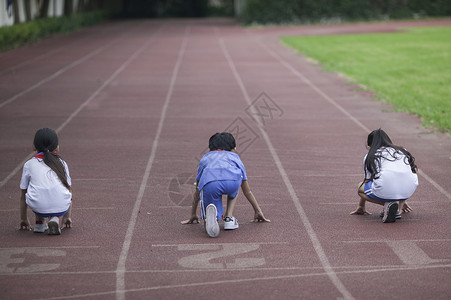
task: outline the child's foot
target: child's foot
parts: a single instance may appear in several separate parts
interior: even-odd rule
[[[48,223],[48,235],[59,235],[61,234],[61,230],[59,224],[59,218],[55,216],[51,218]]]
[[[33,229],[34,232],[37,233],[44,233],[47,229],[48,231],[48,226],[45,221],[36,221],[35,225]]]
[[[399,209],[396,214],[396,215],[395,219],[397,220],[402,218],[401,213],[400,215]],[[380,218],[383,218],[384,214],[384,210],[382,210],[379,215]]]
[[[224,229],[226,230],[230,230],[237,229],[239,226],[238,222],[236,218],[232,216],[233,217],[225,217],[224,222]]]
[[[384,205],[384,215],[382,219],[382,222],[385,223],[392,223],[396,221],[396,215],[398,211],[398,204],[395,202],[386,202]]]
[[[209,236],[212,237],[217,237],[219,234],[220,230],[219,225],[217,221],[217,211],[216,207],[212,204],[209,204],[206,209],[206,215],[205,219],[206,225],[206,230]]]

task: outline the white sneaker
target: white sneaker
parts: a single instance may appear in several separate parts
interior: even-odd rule
[[[212,204],[209,204],[206,209],[206,215],[205,219],[206,225],[206,230],[209,236],[212,237],[217,237],[219,234],[220,230],[219,225],[217,221],[217,211],[216,207]]]
[[[225,217],[224,222],[224,229],[226,230],[230,230],[237,229],[239,226],[238,222],[236,218],[232,216],[233,217]]]
[[[61,234],[61,230],[59,224],[59,218],[55,216],[51,218],[48,223],[48,235],[59,235]]]
[[[48,231],[48,226],[44,220],[41,224],[36,223],[33,229],[34,232],[37,233],[44,233],[47,229]]]

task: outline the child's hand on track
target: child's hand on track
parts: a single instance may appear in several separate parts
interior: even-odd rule
[[[71,218],[63,218],[62,223],[62,228],[70,228],[72,227],[72,223]]]
[[[359,207],[358,208],[350,213],[350,215],[371,215],[371,213],[370,213],[363,208]]]
[[[414,210],[406,203],[408,202],[404,202],[401,206],[400,210],[401,212],[402,213],[411,212]]]
[[[250,221],[253,222],[272,222],[264,216],[262,212],[255,212],[254,219]]]
[[[190,224],[199,223],[199,217],[197,216],[193,216],[188,220],[181,221],[181,224]]]
[[[30,231],[32,230],[31,226],[28,220],[22,220],[20,224],[20,229],[18,230],[23,230]]]

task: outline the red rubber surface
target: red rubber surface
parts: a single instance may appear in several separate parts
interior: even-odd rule
[[[4,299],[188,299],[200,297],[247,299],[369,299],[391,298],[412,299],[449,299],[451,295],[451,218],[451,141],[449,136],[425,130],[417,117],[391,111],[390,107],[373,100],[370,93],[358,91],[344,79],[322,70],[279,42],[280,35],[336,34],[393,31],[406,26],[451,25],[451,20],[420,22],[396,22],[327,26],[284,27],[244,29],[226,20],[115,21],[0,54],[0,212],[2,220],[0,258],[0,297]],[[181,225],[180,221],[189,218],[192,184],[198,161],[212,133],[226,129],[235,134],[252,189],[270,223],[250,223],[254,213],[244,196],[240,195],[234,212],[241,226],[235,231],[223,231],[214,239],[208,237],[201,224]],[[74,191],[73,229],[63,229],[61,237],[19,231],[19,182],[23,163],[32,152],[33,134],[43,126],[58,130],[62,155],[70,167]],[[413,153],[420,168],[420,186],[410,202],[414,210],[393,224],[383,224],[378,217],[381,208],[368,203],[372,216],[350,216],[349,212],[357,206],[356,184],[362,179],[361,165],[368,131],[382,126],[397,144],[403,145]]]

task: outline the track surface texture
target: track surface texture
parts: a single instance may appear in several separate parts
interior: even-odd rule
[[[287,27],[244,28],[224,19],[201,20],[144,20],[112,22],[54,38],[0,54],[0,212],[1,216],[0,277],[0,299],[180,299],[209,298],[226,299],[451,299],[451,138],[424,128],[417,117],[397,112],[339,76],[327,72],[280,43],[280,35],[302,35],[392,32],[407,26],[451,25],[451,20]],[[180,221],[189,218],[191,197],[198,161],[207,148],[209,136],[225,129],[236,135],[240,155],[246,167],[251,188],[270,223],[252,223],[253,209],[241,194],[234,212],[241,226],[235,231],[221,231],[219,237],[209,239],[201,224],[181,225]],[[68,163],[73,181],[73,229],[64,229],[60,237],[19,231],[19,184],[22,165],[32,154],[32,141],[35,130],[48,126],[58,131],[62,156]],[[383,127],[394,141],[412,151],[420,168],[420,185],[410,202],[414,210],[395,223],[383,225],[378,216],[381,207],[368,203],[369,216],[350,216],[358,204],[357,184],[362,178],[362,160],[366,150],[364,144],[368,131]],[[35,218],[29,210],[30,222]]]

